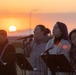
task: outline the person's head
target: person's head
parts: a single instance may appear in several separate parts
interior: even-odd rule
[[[56,37],[61,37],[62,35],[62,38],[69,41],[68,34],[68,32],[66,24],[65,24],[61,22],[56,22],[56,23],[53,29],[53,35]]]
[[[47,28],[46,29],[45,35],[51,36],[51,30]]]
[[[49,31],[44,25],[40,24],[36,26],[34,30],[34,37],[37,39],[41,39],[46,35],[51,32],[49,32]]]
[[[3,43],[7,38],[7,32],[4,30],[0,30],[0,43]]]
[[[69,37],[71,42],[73,46],[76,46],[76,29],[74,29],[69,33]]]

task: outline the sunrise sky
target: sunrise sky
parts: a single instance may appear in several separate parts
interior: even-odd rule
[[[35,29],[33,28],[38,24],[44,24],[45,26],[50,28],[51,31],[54,25],[57,21],[61,21],[65,23],[67,25],[69,33],[73,28],[76,28],[76,0],[0,0],[0,29],[5,29],[8,33],[8,35],[21,35],[21,34],[25,35],[25,32],[22,32],[31,28],[31,29]],[[13,25],[16,27],[17,31],[13,32],[9,32],[9,26],[10,26]],[[31,13],[31,17],[30,16]],[[31,22],[31,26],[30,25]],[[31,18],[31,21],[30,20]]]

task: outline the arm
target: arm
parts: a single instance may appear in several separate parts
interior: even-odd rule
[[[64,54],[65,56],[68,60],[69,61],[70,61],[69,54],[70,48],[71,46],[69,42],[68,41],[64,41],[62,44],[61,48],[58,53],[59,54]]]
[[[25,46],[24,51],[25,58],[26,56],[27,58],[30,57],[31,48],[31,44],[27,44],[29,45]]]
[[[24,45],[23,49],[24,51],[24,56],[28,58],[30,57],[30,55],[32,48],[32,42],[25,42]]]

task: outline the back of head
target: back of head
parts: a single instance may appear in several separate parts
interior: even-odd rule
[[[46,28],[46,30],[45,35],[50,34],[51,36],[51,32],[50,29]]]
[[[66,24],[61,22],[57,22],[59,28],[62,33],[63,40],[64,39],[69,41],[68,32],[68,30]]]
[[[7,36],[7,32],[4,30],[0,30],[0,35],[5,36]]]
[[[4,30],[0,30],[0,44],[7,40],[7,32]]]

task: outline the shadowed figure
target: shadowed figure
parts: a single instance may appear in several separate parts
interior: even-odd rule
[[[26,56],[30,57],[30,63],[35,70],[34,71],[30,71],[29,75],[47,75],[48,71],[47,72],[47,67],[42,58],[41,59],[41,55],[45,50],[46,44],[49,40],[50,39],[51,39],[49,35],[48,35],[51,31],[43,25],[39,24],[41,25],[37,25],[34,30],[34,37],[32,41],[26,46],[26,44],[29,42],[26,42],[24,49],[25,56],[28,57]]]
[[[16,71],[16,67],[15,60],[14,61],[15,56],[11,54],[15,53],[14,54],[16,53],[14,46],[8,41],[7,36],[7,32],[4,30],[0,30],[0,75],[17,75]]]
[[[69,33],[69,37],[71,42],[71,48],[69,53],[70,59],[70,61],[75,71],[76,71],[76,29],[74,29]],[[73,73],[73,75],[76,75],[76,73]]]
[[[54,47],[47,52],[51,55],[54,54],[58,55],[59,54],[64,54],[68,61],[69,61],[69,53],[70,47],[70,43],[68,35],[68,31],[66,25],[64,23],[60,22],[56,22],[56,23],[53,28],[53,38],[50,40],[48,42],[46,46],[46,50],[50,48],[52,46]],[[69,75],[69,73],[66,73],[62,72],[64,73],[59,72],[55,74],[54,72],[50,72],[50,69],[48,72],[49,74],[47,75]],[[64,63],[64,62],[63,61],[63,63]]]

